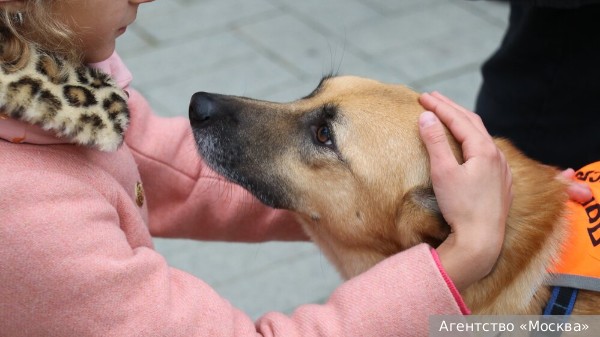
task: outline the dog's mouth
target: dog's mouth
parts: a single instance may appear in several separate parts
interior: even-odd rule
[[[251,149],[257,149],[255,141],[247,137],[248,132],[241,129],[237,116],[238,109],[234,105],[239,104],[237,98],[207,93],[197,93],[192,98],[190,105],[190,122],[199,153],[209,167],[229,180],[241,186],[247,190],[263,203],[273,208],[290,209],[290,203],[281,179],[273,173],[268,165],[270,156],[268,147],[260,147],[260,153],[250,153]]]

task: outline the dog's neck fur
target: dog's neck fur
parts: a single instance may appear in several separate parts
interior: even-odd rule
[[[497,145],[504,153],[511,168],[513,179],[513,203],[508,216],[504,245],[498,261],[489,275],[466,289],[462,293],[464,300],[473,313],[482,314],[539,314],[549,297],[549,290],[543,285],[547,275],[546,271],[553,258],[557,255],[566,232],[564,216],[567,197],[565,184],[557,179],[558,171],[551,167],[540,164],[525,157],[508,142],[503,140],[496,140]],[[335,235],[305,220],[305,228],[309,234],[323,250],[332,263],[336,266],[344,278],[350,278],[366,270],[386,257],[425,241],[435,247],[445,239],[449,233],[449,227],[440,215],[436,205],[426,202],[432,200],[426,196],[429,190],[427,186],[410,190],[405,196],[402,207],[396,219],[395,234],[390,234],[390,243],[387,248],[370,246],[363,249],[344,246],[344,242],[332,238]],[[527,171],[535,171],[535,174],[522,174]],[[473,207],[478,207],[475,200]]]
[[[508,216],[504,246],[498,261],[490,275],[466,289],[463,293],[465,301],[474,312],[480,314],[539,314],[548,299],[549,294],[544,282],[548,275],[546,271],[561,249],[562,239],[566,237],[566,204],[568,197],[566,193],[566,184],[557,179],[558,170],[526,158],[507,141],[497,139],[496,144],[503,151],[511,168],[513,180],[513,202]],[[496,289],[490,293],[490,289]],[[505,287],[496,286],[501,284]]]

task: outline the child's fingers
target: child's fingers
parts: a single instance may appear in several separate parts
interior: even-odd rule
[[[568,181],[574,178],[575,176],[575,170],[571,168],[568,168],[563,171],[561,171],[560,176]]]
[[[469,111],[465,108],[459,105],[442,94],[436,91],[434,91],[430,93],[430,95],[450,105],[458,110],[459,110],[465,113],[469,113]]]
[[[480,117],[476,114],[470,111],[456,103],[440,93],[434,90],[430,95],[453,107],[454,108],[463,113],[470,119],[472,123],[478,127],[481,131],[487,134],[488,133]]]
[[[426,93],[421,95],[420,101],[426,109],[433,111],[443,124],[445,124],[459,143],[463,143],[467,138],[473,141],[489,140],[489,135],[478,127],[467,114],[460,110],[455,108],[439,99],[429,94]]]
[[[591,189],[587,184],[573,180],[575,176],[575,172],[572,168],[568,168],[560,173],[558,178],[568,183],[567,192],[571,200],[580,203],[584,203],[592,199],[593,195]]]
[[[442,172],[449,168],[458,164],[448,141],[447,135],[441,122],[433,112],[425,111],[420,115],[419,122],[419,128],[420,134],[429,155],[431,166]]]

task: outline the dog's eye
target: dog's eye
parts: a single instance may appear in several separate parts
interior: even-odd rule
[[[319,143],[326,145],[332,145],[331,132],[329,127],[325,125],[324,125],[317,128],[316,133],[316,138]]]

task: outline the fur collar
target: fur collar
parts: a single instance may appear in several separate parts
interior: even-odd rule
[[[129,122],[129,111],[127,105],[127,95],[125,91],[117,87],[114,81],[106,74],[96,69],[80,65],[75,66],[61,59],[38,52],[33,52],[26,66],[18,71],[11,71],[4,64],[0,64],[0,112],[11,118],[40,126],[45,130],[51,131],[75,143],[92,147],[105,151],[115,151],[123,142],[124,134]]]

